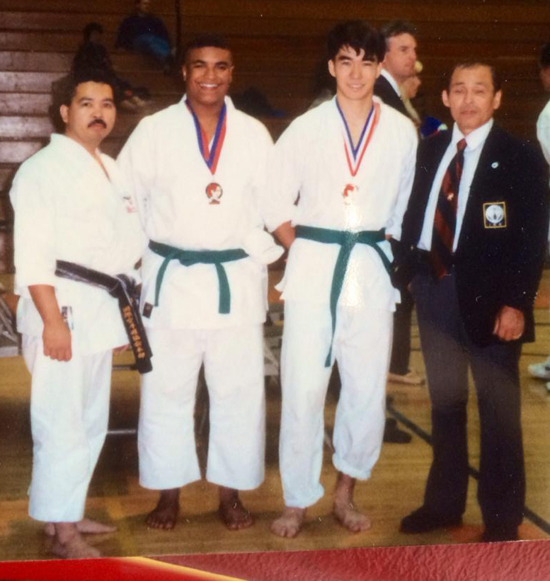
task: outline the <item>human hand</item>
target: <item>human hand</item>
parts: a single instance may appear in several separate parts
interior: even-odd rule
[[[61,319],[46,323],[45,322],[43,334],[44,355],[59,361],[68,361],[72,358],[71,339],[71,333],[64,321]]]
[[[523,334],[525,326],[525,320],[523,312],[517,309],[507,306],[503,306],[499,311],[496,317],[495,325],[492,333],[504,341],[518,340]]]

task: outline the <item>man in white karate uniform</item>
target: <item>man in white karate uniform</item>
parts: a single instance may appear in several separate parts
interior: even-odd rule
[[[178,520],[180,487],[201,478],[196,451],[193,416],[198,375],[203,363],[210,397],[210,423],[207,480],[219,486],[219,515],[230,530],[249,527],[254,521],[239,500],[238,491],[258,488],[264,476],[265,420],[262,325],[266,314],[267,264],[283,253],[263,227],[259,212],[259,195],[264,188],[267,159],[273,142],[263,124],[235,109],[227,95],[233,72],[232,55],[223,39],[207,36],[198,38],[187,47],[183,70],[187,93],[179,103],[141,121],[121,153],[118,163],[130,181],[150,244],[143,260],[142,312],[153,352],[153,372],[143,378],[139,430],[140,483],[147,488],[161,491],[158,504],[145,521],[150,528],[172,529]]]
[[[111,275],[131,273],[142,252],[145,242],[136,209],[113,160],[99,151],[98,146],[113,128],[116,112],[111,81],[102,71],[92,71],[69,79],[59,110],[66,129],[64,135],[53,134],[49,145],[26,161],[16,174],[10,195],[15,212],[15,241],[16,293],[20,295],[17,315],[18,329],[23,335],[23,356],[32,375],[31,420],[34,451],[29,513],[35,519],[46,522],[46,532],[54,537],[52,550],[59,556],[73,558],[99,556],[99,551],[86,543],[80,533],[105,533],[116,529],[83,518],[88,486],[106,435],[113,349],[128,343],[117,301],[102,289],[59,277],[56,273],[57,260],[67,261]]]
[[[337,25],[328,36],[328,69],[336,81],[336,97],[295,120],[276,144],[270,171],[270,188],[265,200],[267,225],[290,250],[285,276],[281,284],[286,307],[282,357],[283,404],[280,443],[280,464],[285,504],[284,513],[272,524],[272,531],[279,536],[294,537],[300,532],[307,509],[324,495],[320,479],[323,447],[323,407],[333,360],[337,360],[343,386],[335,417],[333,462],[338,472],[334,503],[334,514],[343,526],[355,533],[370,528],[369,519],[353,507],[354,479],[368,479],[380,452],[384,426],[385,386],[391,342],[392,317],[399,294],[390,281],[388,271],[391,254],[389,237],[399,238],[401,223],[411,189],[417,140],[412,122],[372,96],[385,50],[384,40],[374,28],[360,20]]]

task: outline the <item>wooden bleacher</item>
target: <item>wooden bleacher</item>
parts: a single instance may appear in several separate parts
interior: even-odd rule
[[[525,0],[518,2],[491,0],[419,0],[413,3],[395,0],[377,0],[344,4],[335,0],[239,0],[180,0],[184,40],[200,32],[224,33],[233,48],[236,70],[232,92],[239,93],[250,87],[260,89],[273,107],[287,112],[285,119],[265,120],[275,138],[291,119],[304,111],[315,96],[315,74],[324,52],[324,35],[334,23],[345,18],[363,18],[378,26],[392,19],[401,18],[414,22],[418,27],[419,57],[424,64],[422,76],[426,111],[442,119],[448,119],[440,100],[445,74],[455,61],[473,58],[489,60],[496,64],[505,81],[503,103],[499,118],[504,127],[523,137],[534,138],[535,120],[547,99],[540,87],[536,62],[540,45],[549,39],[550,5],[546,0]],[[51,127],[47,114],[51,84],[66,73],[81,39],[81,28],[90,21],[98,21],[104,26],[106,45],[112,48],[118,22],[133,9],[133,0],[113,3],[107,0],[90,0],[83,2],[65,0],[0,0],[0,273],[12,272],[11,211],[8,200],[10,183],[19,164],[48,141]],[[181,80],[163,76],[145,57],[114,51],[113,62],[123,78],[151,89],[155,104],[147,113],[176,101],[183,91]],[[139,119],[138,115],[121,113],[113,134],[104,147],[108,153],[116,154]],[[173,0],[153,0],[153,9],[165,22],[173,36],[176,19]]]

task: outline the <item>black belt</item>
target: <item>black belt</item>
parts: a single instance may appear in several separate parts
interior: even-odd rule
[[[135,359],[137,369],[141,375],[152,370],[151,358],[152,353],[139,311],[138,301],[134,295],[135,282],[125,275],[111,276],[95,270],[70,262],[57,260],[55,275],[67,279],[92,285],[104,289],[113,297],[117,299],[122,318]]]

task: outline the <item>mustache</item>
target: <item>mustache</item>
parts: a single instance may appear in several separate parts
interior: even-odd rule
[[[99,118],[97,119],[95,119],[89,123],[88,127],[91,127],[97,124],[102,126],[103,128],[107,128],[107,126],[104,120]]]

